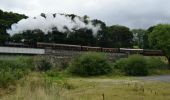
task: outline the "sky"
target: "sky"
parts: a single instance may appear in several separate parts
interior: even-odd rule
[[[105,22],[107,26],[119,24],[119,25],[123,25],[128,27],[132,29],[135,28],[142,28],[146,29],[150,27],[151,26],[162,23],[170,23],[170,0],[0,0],[0,9],[4,10],[5,11],[10,11],[19,13],[24,14],[31,17],[39,15],[41,13],[60,13],[75,14],[80,16],[87,15],[92,19],[97,19],[101,20]]]

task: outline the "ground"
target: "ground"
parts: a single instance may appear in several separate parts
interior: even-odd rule
[[[105,77],[93,77],[89,78],[75,77],[62,78],[54,77],[46,77],[45,81],[42,81],[43,78],[42,75],[37,74],[33,74],[28,77],[21,80],[17,86],[16,91],[1,98],[1,100],[170,100],[170,86],[169,82],[170,82],[170,75],[162,76],[138,77],[109,77],[111,78]]]

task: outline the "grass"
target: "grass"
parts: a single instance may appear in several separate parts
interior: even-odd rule
[[[160,70],[156,69],[154,71],[153,69],[150,73],[151,76],[156,75],[170,75],[170,70],[164,69]]]
[[[38,73],[33,73],[19,81],[16,87],[16,91],[15,91],[11,94],[9,94],[1,98],[1,100],[56,100],[56,97],[57,99],[59,95],[59,91],[63,89],[61,88],[55,84],[50,80],[45,78],[42,74]]]
[[[141,100],[139,99],[146,100],[154,100],[152,99],[159,100],[169,100],[170,98],[170,92],[169,87],[170,89],[170,84],[168,83],[155,82],[157,83],[149,82],[147,82],[137,81],[129,79],[71,79],[70,82],[78,87],[74,90],[72,90],[64,95],[67,95],[67,98],[71,98],[68,100],[102,100],[104,93],[105,100]]]
[[[44,74],[40,73],[33,73],[19,81],[16,88],[16,91],[12,92],[12,93],[2,97],[1,100],[104,100],[114,100],[154,100],[170,100],[170,85],[169,83],[157,82],[153,82],[149,81],[149,82],[138,80],[133,79],[135,78],[123,77],[119,77],[121,78],[116,77],[112,78],[102,77],[93,77],[89,78],[73,77],[75,78],[70,77],[66,78],[50,77],[44,76]]]
[[[160,82],[143,81],[132,77],[126,76],[125,77],[123,73],[116,70],[109,74],[105,75],[86,77],[75,76],[70,73],[67,72],[67,70],[59,71],[54,68],[46,72],[39,72],[31,70],[28,74],[24,75],[20,78],[16,80],[15,81],[15,85],[10,84],[8,88],[0,88],[0,100],[154,100],[152,99],[159,100],[170,100],[170,83]],[[170,70],[160,69],[162,70],[156,69],[154,69],[153,73],[150,74],[153,75],[157,75],[170,74]],[[18,56],[7,56],[6,55],[5,60],[10,61],[19,61],[21,60],[17,60]],[[22,69],[24,65],[21,63],[22,66],[18,67]],[[3,56],[0,59],[3,60]],[[12,68],[14,67],[11,64]],[[31,57],[27,57],[25,58],[29,58]],[[12,76],[15,74],[11,74]],[[29,65],[31,65],[30,62]],[[3,68],[2,65],[1,68]],[[5,65],[4,68],[6,68]]]

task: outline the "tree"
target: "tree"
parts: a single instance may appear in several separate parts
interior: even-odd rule
[[[94,46],[95,42],[95,39],[93,35],[92,30],[91,30],[84,28],[82,29],[76,30],[73,32],[72,32],[68,35],[67,42],[67,43],[71,44],[80,45],[90,46]]]
[[[128,28],[124,26],[116,25],[115,25],[108,27],[108,29],[107,30],[109,34],[109,41],[111,42],[111,46],[114,47],[118,48],[123,47],[127,48],[128,47],[132,47],[132,42],[133,44],[132,39],[133,41],[133,35],[129,28]]]
[[[145,43],[144,38],[144,37],[147,32],[146,30],[142,29],[133,29],[132,31],[133,35],[133,39],[134,45],[140,47],[138,48],[143,48],[144,46],[144,41]]]
[[[160,24],[156,26],[155,26],[152,32],[148,34],[148,37],[150,45],[151,46],[156,49],[160,49],[163,50],[163,51],[165,55],[168,60],[168,61],[170,65],[170,24]]]
[[[10,37],[9,34],[5,33],[0,33],[0,45],[4,45],[5,42],[8,41],[9,37]]]
[[[27,43],[28,44],[32,47],[36,47],[36,43],[39,42],[43,42],[45,37],[43,32],[42,31],[37,29],[38,30],[28,30],[22,33],[22,40],[25,40],[23,42]]]
[[[27,16],[20,14],[9,12],[5,12],[1,10],[0,11],[0,45],[5,45],[3,44],[7,41],[9,41],[10,35],[5,31],[10,28],[13,23],[15,23],[24,18],[27,18]]]
[[[106,24],[100,20],[95,19],[93,20],[92,21],[92,22],[94,26],[99,25],[100,25],[100,29],[96,35],[95,34],[96,45],[95,43],[96,46],[105,47],[110,47],[109,40],[108,42],[109,38],[109,33],[108,35]]]
[[[58,28],[53,28],[52,32],[50,32],[47,34],[45,40],[46,38],[45,42],[59,43],[64,44],[62,43],[66,43],[66,38],[67,34],[65,33],[60,32],[56,29]]]
[[[153,49],[153,47],[149,45],[148,37],[151,32],[153,31],[156,26],[152,26],[150,27],[146,30],[146,34],[144,34],[143,41],[144,41],[143,44],[143,48],[146,49]]]
[[[19,43],[22,42],[23,36],[23,34],[15,34],[12,36],[11,37],[10,41]]]

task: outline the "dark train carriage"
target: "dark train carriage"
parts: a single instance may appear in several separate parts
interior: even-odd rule
[[[53,43],[47,43],[37,42],[37,48],[53,48]]]
[[[119,48],[102,48],[102,52],[107,52],[114,53],[118,53],[119,52]]]
[[[69,50],[81,51],[79,50],[81,50],[81,46],[79,45],[74,45],[60,44],[55,44],[54,47],[54,49]]]
[[[84,51],[92,51],[101,52],[102,50],[102,48],[100,47],[95,47],[85,46],[81,46],[81,50]]]
[[[134,49],[124,48],[120,48],[120,52],[122,53],[135,54],[142,54],[143,53],[143,49]]]
[[[12,47],[30,47],[28,44],[22,43],[10,42],[5,42],[5,46]]]
[[[38,42],[37,45],[38,48],[47,48],[52,49],[65,50],[76,50],[80,51],[81,50],[81,46],[79,45],[71,45],[63,44],[49,43],[44,43]]]
[[[164,56],[164,54],[162,50],[150,50],[144,49],[143,51],[143,55],[148,56]]]

